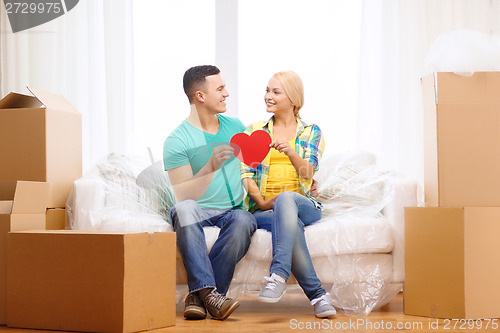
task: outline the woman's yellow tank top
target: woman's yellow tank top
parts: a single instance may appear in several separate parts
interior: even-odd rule
[[[268,177],[266,186],[266,190],[264,199],[267,200],[277,196],[282,192],[287,191],[291,191],[303,194],[299,181],[298,175],[295,169],[289,159],[286,155],[273,148],[272,147],[271,153]],[[295,147],[295,139],[292,139],[289,143],[291,147]]]

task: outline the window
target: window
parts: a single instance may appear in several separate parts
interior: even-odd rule
[[[293,70],[302,77],[305,93],[305,102],[301,114],[305,122],[319,124],[325,137],[327,151],[343,151],[356,148],[357,95],[360,39],[362,5],[360,0],[344,1],[318,0],[308,1],[292,0],[256,0],[250,1],[240,0],[239,8],[239,117],[245,124],[270,117],[265,111],[264,98],[265,88],[271,75],[282,70]]]
[[[202,64],[214,64],[220,67],[227,82],[230,95],[228,102],[228,114],[238,116],[245,124],[270,117],[265,110],[263,98],[267,82],[273,73],[283,70],[293,70],[301,76],[305,89],[305,103],[301,113],[306,122],[319,124],[324,133],[328,151],[344,151],[356,147],[357,96],[361,18],[361,0],[340,1],[326,0],[303,1],[299,0],[238,0],[237,5],[237,20],[234,19],[234,3],[226,0],[197,0],[175,1],[153,0],[134,0],[135,128],[135,153],[146,154],[146,147],[152,148],[155,159],[161,159],[164,139],[189,114],[189,105],[182,89],[182,77],[185,70],[192,66]],[[238,31],[237,38],[228,41],[226,31],[232,27]],[[216,56],[216,45],[221,45],[221,40],[226,43]],[[238,73],[224,73],[228,69]]]
[[[155,160],[162,160],[163,148],[163,142],[168,135],[189,113],[189,105],[182,86],[182,78],[186,69],[192,66],[202,64],[213,64],[215,60],[215,1],[207,0],[168,1],[160,0],[134,0],[134,83],[135,135],[134,154],[147,155],[147,147],[151,147]]]

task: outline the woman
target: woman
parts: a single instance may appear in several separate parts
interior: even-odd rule
[[[288,278],[292,272],[313,306],[317,317],[327,317],[336,314],[335,308],[330,305],[327,294],[316,275],[307,247],[304,235],[304,227],[318,221],[322,216],[321,206],[309,193],[313,177],[318,168],[318,163],[324,147],[324,142],[318,125],[308,125],[300,119],[299,113],[304,101],[302,81],[296,73],[288,71],[274,74],[269,81],[265,95],[266,110],[274,114],[269,121],[254,123],[244,131],[249,134],[256,130],[265,130],[272,136],[271,150],[262,163],[254,169],[242,164],[242,180],[248,192],[247,203],[250,211],[254,214],[259,227],[272,232],[273,258],[270,269],[271,276],[264,278],[269,282],[259,296],[259,300],[270,303],[278,302],[285,291]]]

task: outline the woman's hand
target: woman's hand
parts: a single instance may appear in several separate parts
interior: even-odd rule
[[[275,149],[289,157],[293,153],[295,153],[295,149],[290,146],[289,142],[285,139],[278,139],[276,140],[270,144],[270,147]]]
[[[319,195],[319,189],[318,182],[314,179],[313,179],[309,194],[314,198],[317,198]]]
[[[263,201],[260,203],[258,205],[261,210],[263,210],[263,211],[272,209],[277,197],[273,197],[273,198]]]

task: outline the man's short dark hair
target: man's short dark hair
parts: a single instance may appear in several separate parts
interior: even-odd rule
[[[207,76],[215,75],[220,73],[220,69],[215,66],[211,65],[203,65],[190,68],[185,72],[183,79],[183,87],[186,94],[190,102],[192,102],[195,92],[202,89],[205,83]]]

